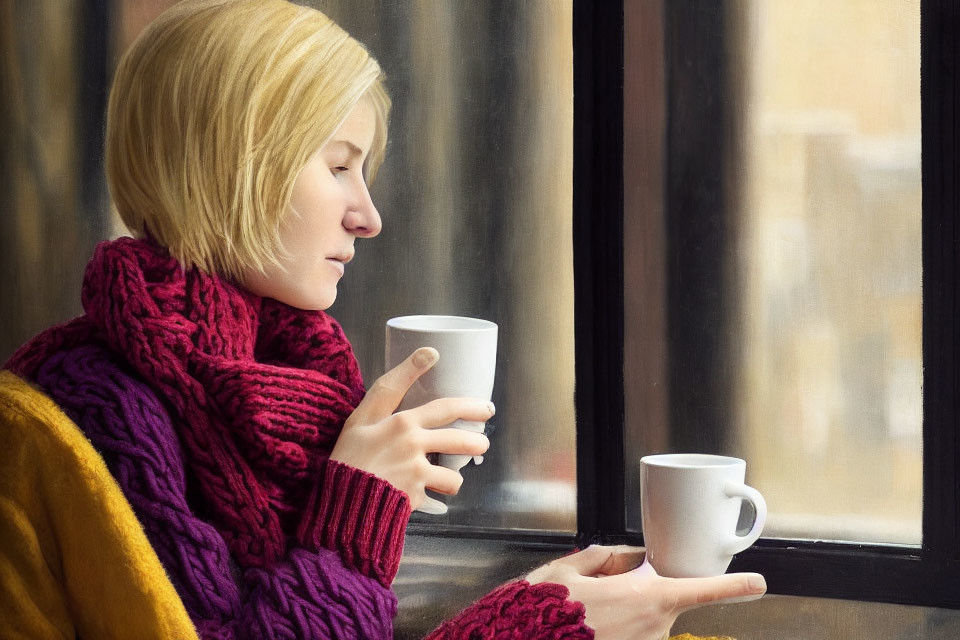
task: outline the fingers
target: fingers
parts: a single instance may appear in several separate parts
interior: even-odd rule
[[[426,488],[441,493],[449,495],[454,495],[458,493],[463,481],[462,476],[457,472],[441,466],[431,465],[432,468],[427,472]]]
[[[404,416],[424,428],[430,429],[447,426],[459,419],[480,422],[487,422],[495,413],[495,407],[491,402],[474,398],[441,398],[427,403],[421,406],[401,413],[408,415]]]
[[[414,382],[431,368],[439,360],[439,353],[431,347],[423,347],[415,351],[405,360],[379,378],[367,392],[363,400],[353,413],[360,424],[378,422],[393,414]]]
[[[424,445],[425,453],[438,453],[477,456],[483,455],[488,449],[490,444],[489,439],[482,434],[470,432],[459,429],[436,429],[423,432]]]
[[[739,573],[713,577],[701,578],[687,578],[670,580],[671,587],[675,592],[677,609],[682,611],[705,605],[734,599],[741,601],[758,598],[766,592],[766,582],[762,575],[753,573]]]

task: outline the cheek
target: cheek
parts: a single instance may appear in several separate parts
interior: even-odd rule
[[[332,188],[336,187],[335,179],[328,169],[324,168],[303,172],[295,183],[291,198],[291,205],[300,211],[316,207],[320,203],[329,198]]]
[[[291,248],[294,244],[302,246],[313,246],[318,241],[338,228],[341,224],[346,205],[342,185],[325,169],[326,176],[318,176],[307,185],[297,185],[291,199],[291,206],[299,213],[299,217],[289,216],[285,229],[284,240],[289,239]]]

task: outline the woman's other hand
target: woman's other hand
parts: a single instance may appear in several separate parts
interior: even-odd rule
[[[676,619],[680,614],[698,607],[721,602],[741,602],[760,598],[766,591],[766,582],[760,574],[743,573],[704,578],[668,578],[659,576],[648,562],[641,563],[645,555],[644,548],[624,546],[591,546],[584,550],[556,560],[531,572],[526,579],[530,583],[550,582],[566,586],[570,592],[569,598],[585,605],[586,624],[594,630],[596,640],[660,640],[667,637]]]
[[[441,398],[416,408],[394,413],[412,384],[438,361],[439,355],[434,348],[424,347],[416,351],[402,363],[379,378],[368,391],[360,404],[347,420],[329,458],[376,475],[407,494],[414,510],[429,500],[425,493],[426,488],[445,494],[457,494],[463,480],[458,472],[431,464],[426,457],[428,453],[460,454],[473,456],[485,454],[490,443],[485,435],[458,429],[440,429],[459,419],[486,423],[496,412],[492,403],[474,398]]]

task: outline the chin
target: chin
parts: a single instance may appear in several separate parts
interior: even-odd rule
[[[293,274],[288,277],[277,277],[263,276],[256,272],[251,272],[239,283],[250,292],[261,297],[270,298],[294,308],[307,311],[325,310],[332,306],[337,296],[337,283],[325,278],[314,278],[306,277],[302,274]]]
[[[279,300],[288,305],[304,311],[318,311],[325,310],[332,306],[336,298],[336,292],[335,289],[332,293],[316,295],[316,294],[311,295],[306,293],[300,295],[292,296],[287,300]]]

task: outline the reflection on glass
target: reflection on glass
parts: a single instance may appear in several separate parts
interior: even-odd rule
[[[497,411],[491,448],[482,465],[465,467],[460,495],[446,499],[450,512],[445,516],[414,514],[413,522],[573,531],[576,523],[574,408],[572,222],[572,3],[568,0],[394,3],[323,0],[314,4],[369,47],[384,69],[394,105],[386,160],[371,191],[385,224],[379,237],[361,243],[330,313],[341,322],[355,348],[368,385],[384,371],[384,324],[390,317],[414,314],[466,315],[491,320],[499,325],[498,365],[493,398]]]
[[[500,345],[493,401],[498,406],[491,449],[482,466],[465,468],[461,494],[449,500],[449,516],[414,516],[428,522],[573,531],[576,519],[573,383],[572,158],[572,0],[384,2],[377,0],[317,0],[312,2],[369,47],[384,69],[394,105],[387,157],[372,191],[385,225],[380,237],[360,243],[331,314],[341,322],[355,348],[368,385],[383,373],[384,323],[390,317],[416,313],[468,315],[498,322]],[[0,100],[12,119],[11,137],[0,140],[0,163],[12,178],[0,201],[15,213],[0,223],[0,270],[8,287],[0,291],[0,322],[8,329],[0,341],[0,360],[35,332],[79,313],[79,281],[95,241],[127,233],[116,216],[110,224],[101,167],[95,166],[97,207],[80,202],[79,133],[70,128],[82,106],[71,98],[79,53],[89,47],[73,30],[79,22],[55,2],[45,1],[3,26],[16,35],[17,53],[1,74],[15,90]],[[109,71],[140,31],[174,0],[119,0],[111,4]],[[30,48],[27,43],[41,40],[46,46]]]
[[[744,117],[745,149],[738,270],[741,306],[735,343],[739,349],[736,448],[750,459],[752,481],[765,495],[771,508],[765,536],[919,544],[921,536],[921,242],[919,2],[892,0],[799,1],[755,0],[749,3],[750,38],[744,41],[747,78]]]

